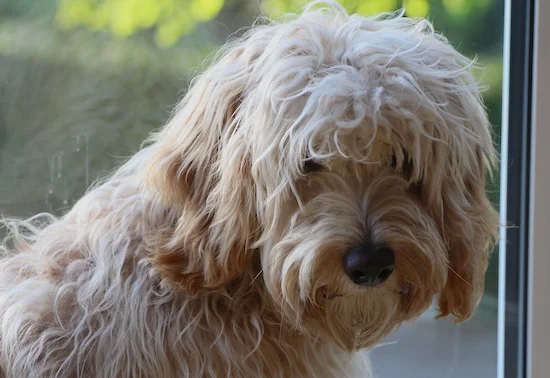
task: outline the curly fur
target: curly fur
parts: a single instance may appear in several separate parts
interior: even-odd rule
[[[481,297],[490,248],[498,225],[495,212],[485,195],[485,176],[496,158],[479,87],[472,74],[473,62],[458,53],[424,20],[414,20],[395,13],[366,18],[348,14],[335,2],[322,8],[311,3],[302,14],[251,28],[246,35],[224,46],[209,69],[198,76],[166,126],[152,136],[145,147],[110,177],[98,183],[60,220],[44,213],[30,219],[4,221],[11,234],[1,247],[5,256],[0,262],[0,367],[10,377],[369,377],[369,361],[363,351],[375,345],[398,325],[423,313],[438,294],[441,316],[455,315],[459,321],[471,317]],[[385,283],[369,288],[353,285],[342,269],[342,254],[356,244],[384,242],[396,252],[396,270]],[[306,162],[312,160],[318,169],[308,172]]]

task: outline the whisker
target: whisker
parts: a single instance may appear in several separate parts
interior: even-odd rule
[[[474,289],[474,287],[459,274],[453,269],[450,267],[448,268],[459,278],[471,288]]]

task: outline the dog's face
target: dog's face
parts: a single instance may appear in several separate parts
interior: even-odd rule
[[[184,290],[216,290],[245,278],[261,283],[287,324],[304,332],[324,333],[346,350],[373,345],[400,323],[419,315],[428,308],[437,294],[442,317],[452,313],[460,320],[470,317],[480,300],[491,241],[498,227],[495,212],[485,196],[485,174],[495,157],[486,116],[468,60],[432,32],[430,24],[402,18],[370,19],[346,15],[341,9],[307,12],[288,23],[254,28],[246,37],[229,46],[221,59],[197,79],[170,123],[154,137],[157,152],[150,165],[149,182],[155,185],[168,205],[182,209],[175,231],[156,253],[154,260],[161,277]]]

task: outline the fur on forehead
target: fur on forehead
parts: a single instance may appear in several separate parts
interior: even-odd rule
[[[244,135],[253,164],[272,156],[281,156],[288,161],[282,168],[294,164],[297,171],[304,157],[325,158],[338,155],[364,162],[379,162],[388,156],[378,156],[372,152],[381,150],[386,154],[395,154],[399,163],[405,158],[403,151],[415,162],[417,179],[424,175],[422,171],[430,162],[449,165],[438,169],[456,171],[458,176],[472,170],[480,154],[489,160],[493,160],[490,136],[479,96],[480,88],[473,74],[474,62],[458,53],[444,38],[436,33],[429,21],[406,18],[401,13],[365,18],[355,15],[349,16],[338,5],[316,11],[308,11],[282,24],[273,23],[253,28],[246,36],[228,47],[233,50],[223,58],[217,74],[236,81],[246,78],[246,85],[234,123]],[[237,67],[236,60],[244,62],[244,69],[230,70]],[[447,157],[435,159],[435,155]]]

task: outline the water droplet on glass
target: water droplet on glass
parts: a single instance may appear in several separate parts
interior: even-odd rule
[[[63,204],[66,205],[68,204],[68,183],[66,180],[64,183],[64,195]]]

